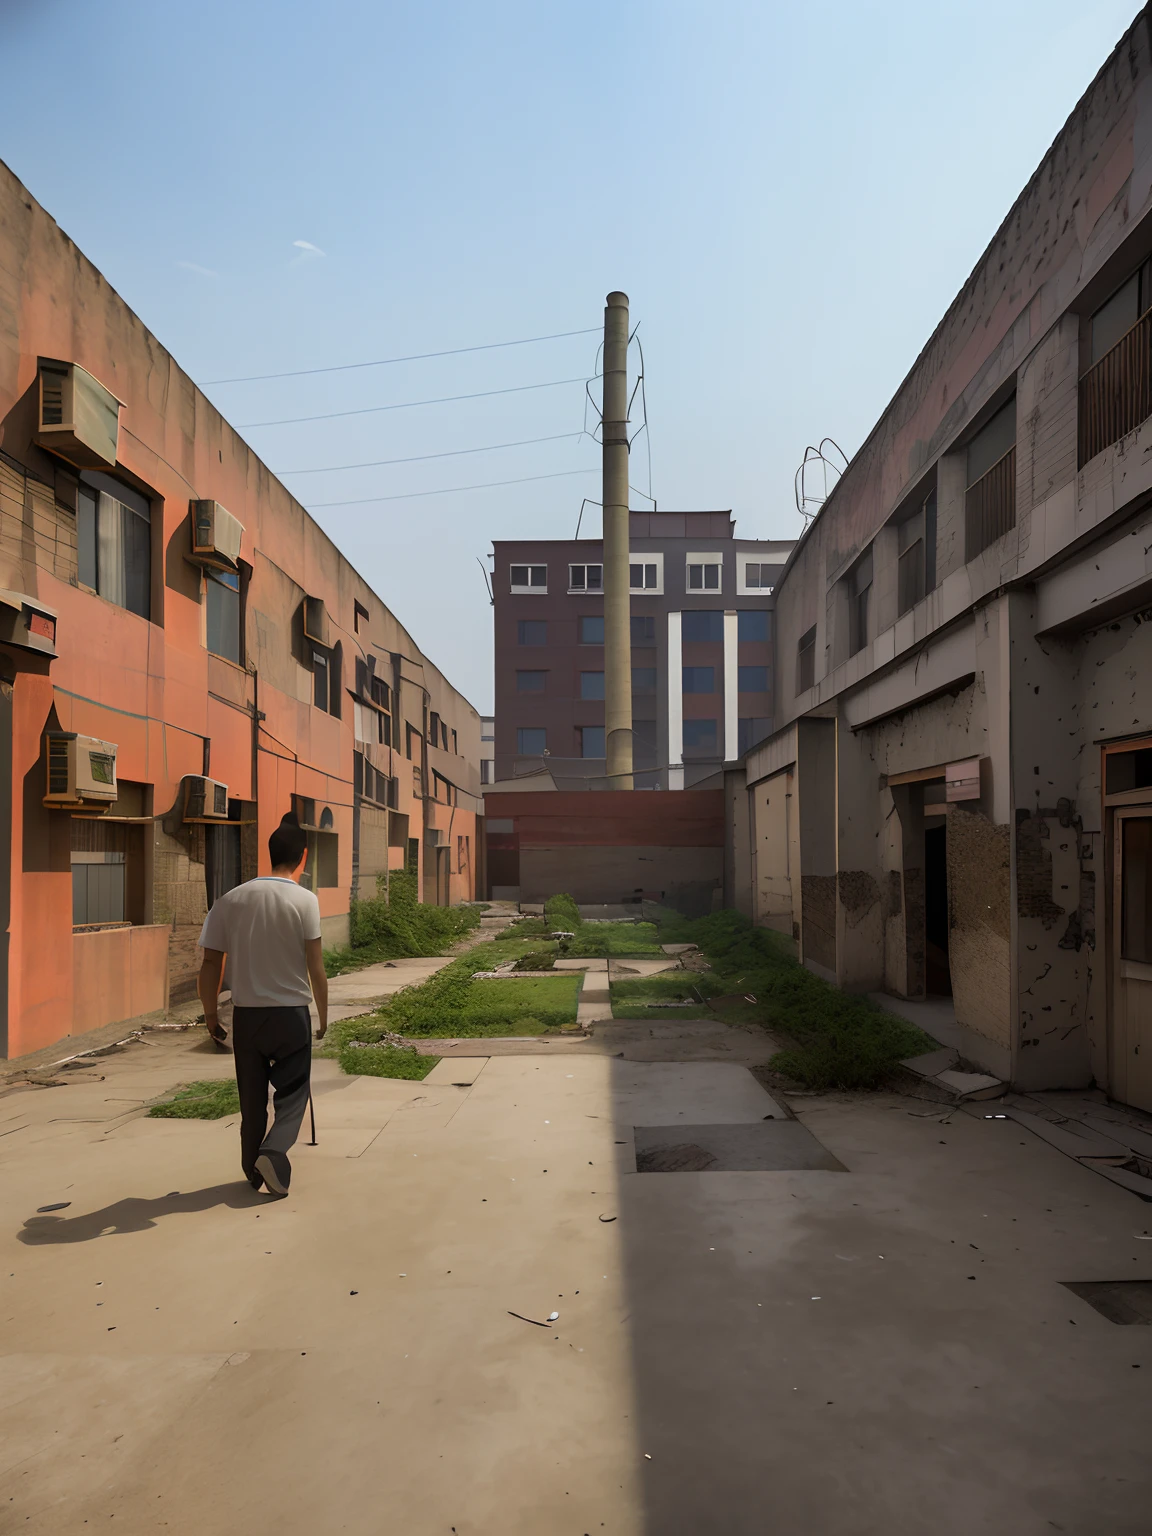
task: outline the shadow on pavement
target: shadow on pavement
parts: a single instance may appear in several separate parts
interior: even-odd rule
[[[252,1189],[246,1181],[216,1185],[186,1193],[177,1192],[153,1199],[126,1198],[95,1211],[70,1217],[46,1215],[29,1218],[17,1234],[18,1240],[27,1245],[65,1244],[88,1241],[106,1235],[116,1235],[142,1231],[155,1227],[160,1217],[201,1212],[220,1205],[240,1210],[269,1205],[269,1197]]]

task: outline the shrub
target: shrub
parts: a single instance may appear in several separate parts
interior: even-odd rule
[[[561,929],[571,931],[578,930],[582,922],[577,902],[568,894],[557,894],[548,898],[545,904],[545,915],[552,930]]]
[[[339,1050],[339,1061],[343,1070],[351,1074],[372,1075],[397,1079],[421,1081],[432,1071],[440,1058],[433,1056],[424,1056],[411,1047],[369,1044],[357,1045],[347,1041]]]
[[[407,956],[427,956],[440,954],[455,940],[479,925],[481,911],[476,907],[458,907],[446,908],[419,902],[416,873],[408,869],[378,877],[378,894],[374,898],[354,901],[350,908],[350,947],[325,952],[326,973],[331,976],[382,960]]]

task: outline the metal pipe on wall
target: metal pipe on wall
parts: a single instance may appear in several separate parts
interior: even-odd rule
[[[629,334],[628,295],[615,291],[607,296],[604,323],[603,392],[603,548],[606,771],[611,789],[633,789],[633,739],[632,732],[629,552],[629,449],[627,425],[627,353]]]

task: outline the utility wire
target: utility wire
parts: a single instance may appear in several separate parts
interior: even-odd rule
[[[475,352],[498,349],[590,334],[601,328],[593,327],[579,330],[494,343],[357,363],[296,370],[260,375],[202,381],[201,387],[279,379],[361,369],[420,360],[426,360]]]
[[[366,461],[360,463],[302,469],[273,471],[279,476],[334,472],[369,467],[383,467],[442,458],[482,453],[541,443],[579,438],[585,434],[580,430],[568,433],[512,442],[381,461]]]
[[[315,509],[370,504],[484,489],[598,472],[596,465],[588,468],[508,480],[417,492],[324,503],[313,503],[310,510]]]
[[[334,419],[442,403],[447,403],[508,394],[586,382],[585,377],[580,377],[529,385],[479,392],[457,396],[396,403],[378,407],[366,408],[294,418],[279,419],[256,423],[240,424],[238,430],[248,430],[254,428]]]

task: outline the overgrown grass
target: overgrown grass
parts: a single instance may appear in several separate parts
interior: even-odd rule
[[[396,992],[372,1015],[332,1023],[321,1054],[338,1058],[346,1071],[359,1072],[363,1051],[348,1047],[352,1041],[375,1042],[388,1032],[410,1038],[465,1037],[529,1035],[554,1030],[576,1018],[580,978],[576,973],[537,978],[472,980],[473,972],[490,970],[539,949],[539,939],[506,937],[480,944],[421,983]]]
[[[148,1113],[151,1118],[197,1119],[213,1120],[240,1113],[237,1085],[234,1079],[194,1081],[179,1088],[169,1100],[151,1107]]]
[[[661,1000],[672,1002],[688,1001],[695,1004],[697,1015],[707,1015],[708,1009],[704,1000],[717,991],[718,984],[714,974],[677,971],[652,976],[612,980],[610,986],[613,1016],[617,1018],[695,1017],[690,1009],[679,1008],[663,1010],[656,1006]]]
[[[440,1057],[420,1055],[414,1048],[404,1048],[387,1045],[363,1045],[358,1047],[346,1042],[340,1050],[338,1059],[343,1070],[352,1074],[369,1075],[406,1080],[421,1081],[432,1071]]]
[[[324,952],[325,971],[331,978],[390,958],[441,955],[454,941],[480,925],[480,907],[441,907],[418,902],[416,874],[404,869],[378,878],[378,896],[351,903],[350,946]]]
[[[549,931],[561,930],[573,932],[574,938],[565,943],[565,953],[574,958],[627,957],[657,957],[661,955],[660,936],[652,923],[606,922],[587,923],[582,920],[577,903],[570,895],[560,894],[548,898],[544,909]]]
[[[937,1042],[917,1027],[859,997],[843,992],[819,978],[795,961],[778,935],[754,926],[739,913],[724,911],[693,920],[670,917],[660,927],[664,942],[696,942],[713,966],[713,984],[717,993],[751,993],[758,1001],[749,1007],[754,1018],[795,1043],[773,1056],[771,1068],[812,1089],[864,1089],[879,1086],[900,1059],[936,1048]]]

